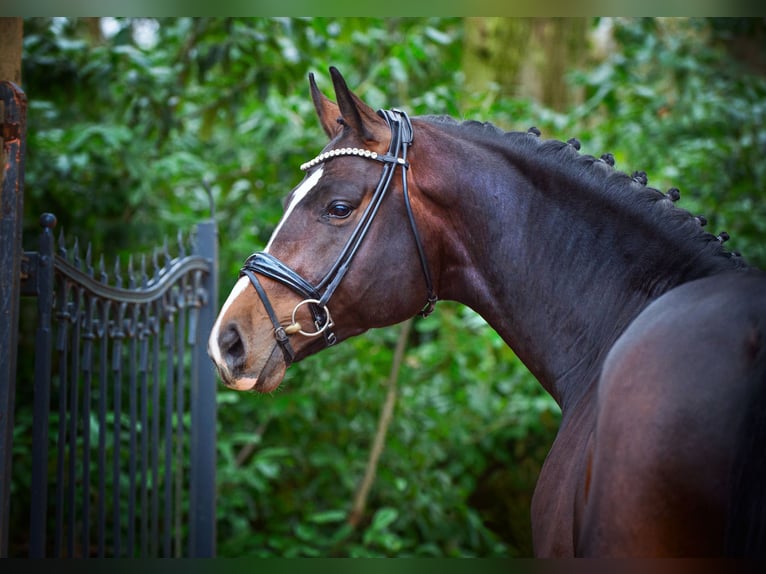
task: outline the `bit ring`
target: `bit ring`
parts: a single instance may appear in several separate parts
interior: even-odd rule
[[[314,337],[319,335],[329,328],[334,325],[328,307],[324,304],[322,308],[326,316],[326,321],[324,325],[318,328],[318,330],[314,332],[307,332],[301,329],[297,330],[297,333],[307,337]],[[296,314],[299,308],[307,304],[320,304],[320,301],[316,299],[305,299],[296,305],[292,312],[291,321],[292,325],[299,324],[296,320]]]

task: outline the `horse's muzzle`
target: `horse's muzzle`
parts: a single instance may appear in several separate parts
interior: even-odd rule
[[[215,364],[222,382],[229,388],[241,391],[270,392],[276,389],[283,379],[287,366],[282,354],[275,343],[264,360],[255,361],[255,365],[249,364],[247,347],[246,342],[235,323],[229,323],[218,334],[217,341],[210,340],[208,344],[208,354]],[[216,353],[212,350],[217,345]]]

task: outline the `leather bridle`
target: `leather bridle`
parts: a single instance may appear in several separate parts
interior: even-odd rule
[[[349,269],[351,263],[367,234],[388,190],[397,166],[401,166],[403,193],[406,210],[415,241],[427,288],[427,302],[419,314],[426,316],[431,313],[438,298],[435,293],[427,260],[410,202],[407,183],[407,151],[413,140],[412,122],[404,111],[393,109],[377,111],[386,121],[391,131],[391,138],[388,153],[384,155],[356,148],[342,148],[328,151],[300,167],[305,171],[338,156],[358,156],[383,163],[383,172],[370,201],[358,223],[330,270],[319,283],[313,285],[299,274],[268,252],[258,252],[248,257],[240,271],[240,276],[247,276],[258,294],[273,325],[275,339],[281,348],[288,366],[294,361],[295,355],[289,340],[291,334],[299,333],[310,338],[323,334],[327,347],[337,343],[337,338],[332,329],[334,325],[328,307],[329,301]],[[280,282],[305,298],[293,309],[291,324],[284,325],[280,323],[272,305],[256,274],[262,275]],[[305,332],[295,320],[297,310],[304,305],[308,305],[316,331]]]

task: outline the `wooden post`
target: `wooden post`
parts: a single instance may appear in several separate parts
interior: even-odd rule
[[[21,65],[23,30],[23,22],[21,17],[0,17],[0,80],[7,80],[21,86]]]
[[[10,486],[16,377],[16,357],[18,330],[18,310],[20,295],[20,265],[22,253],[23,179],[23,164],[26,112],[26,98],[19,88],[21,76],[22,18],[0,18],[0,139],[0,350],[0,447],[0,557],[7,557],[10,504]]]

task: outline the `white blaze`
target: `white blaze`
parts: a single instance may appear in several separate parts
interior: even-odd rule
[[[242,276],[237,282],[219,312],[218,317],[211,331],[208,345],[214,361],[219,365],[225,365],[218,343],[218,340],[222,319],[235,300],[250,286],[250,281],[248,277]],[[321,166],[317,170],[298,187],[293,194],[292,198],[280,222],[274,231],[264,251],[268,251],[274,239],[284,224],[295,208],[309,193],[317,184],[323,173],[323,167]]]
[[[220,311],[217,319],[211,331],[208,347],[215,363],[222,366],[225,364],[221,354],[220,348],[218,344],[218,339],[222,318],[234,301],[243,291],[249,287],[250,281],[247,276],[243,276],[236,283],[222,307]]]
[[[323,166],[321,166],[296,189],[290,202],[282,218],[273,233],[264,251],[268,252],[276,236],[295,208],[308,194],[317,184],[323,173]]]

